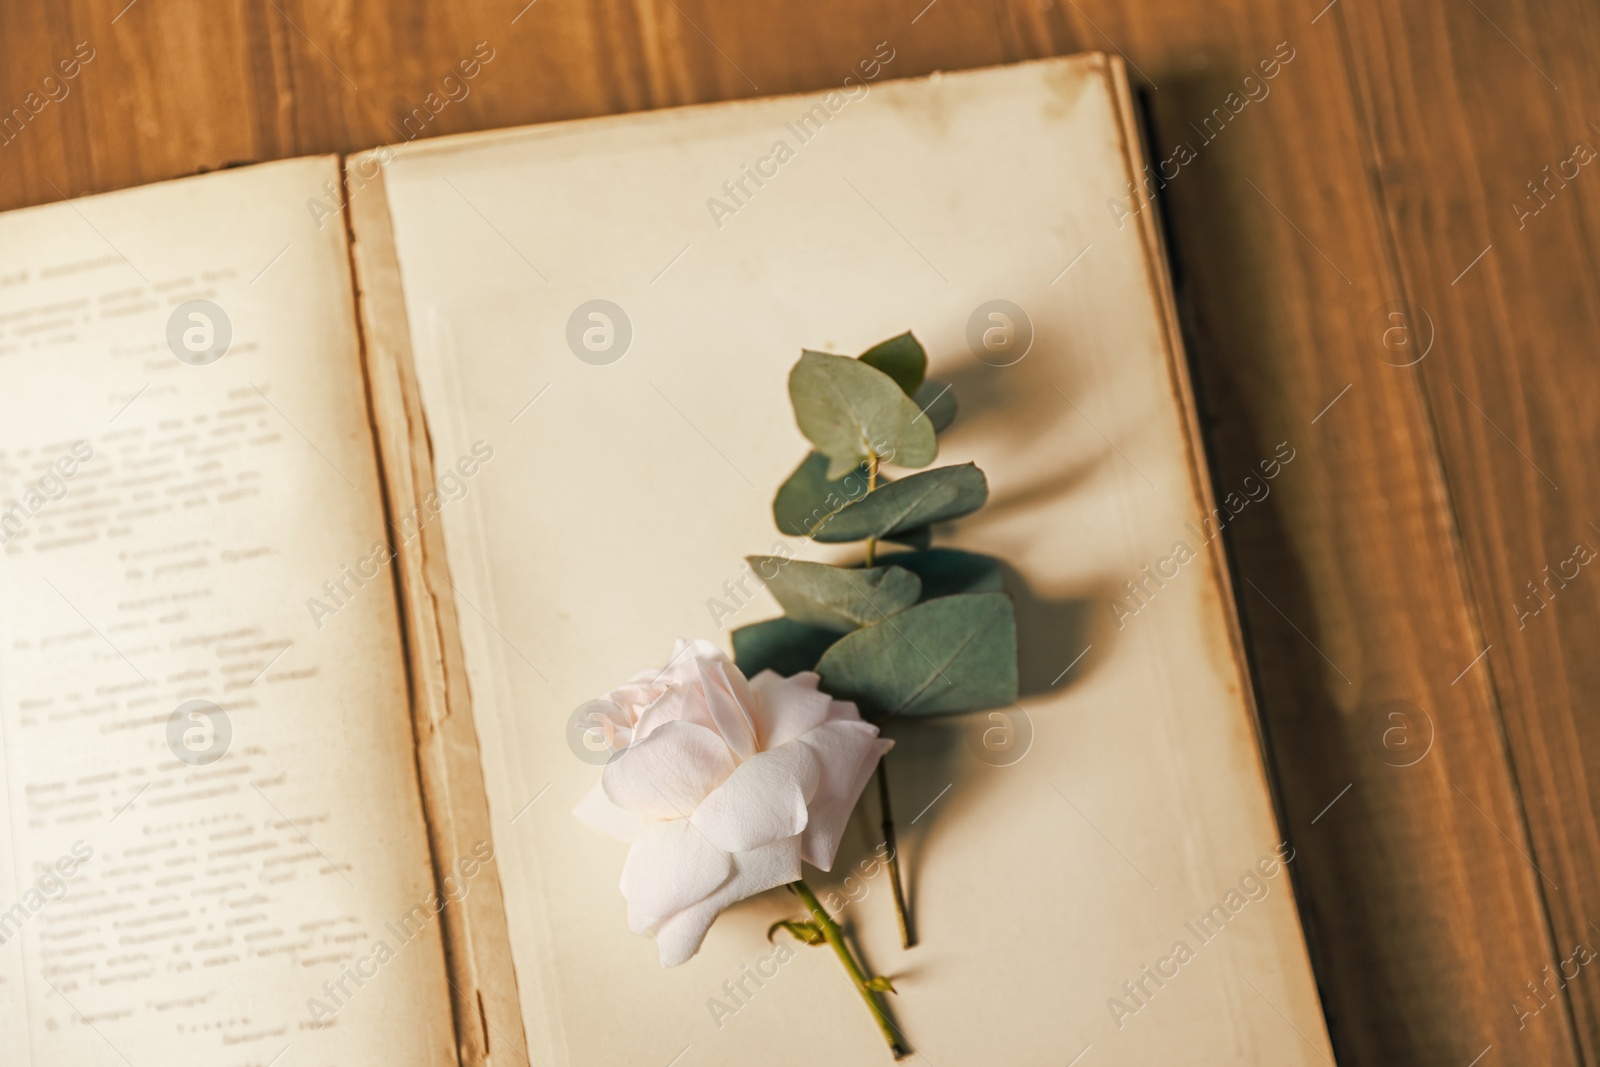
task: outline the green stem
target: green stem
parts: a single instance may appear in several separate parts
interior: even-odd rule
[[[889,875],[893,891],[893,899],[903,948],[909,949],[913,945],[898,860],[898,850],[890,809],[885,756],[880,761],[877,772],[882,813],[882,827],[889,856]],[[878,487],[880,459],[875,452],[868,452],[868,495]],[[865,551],[865,567],[874,566],[877,537],[868,537]]]
[[[879,469],[879,459],[875,453],[870,453],[868,460],[868,483],[867,496],[877,488]],[[865,553],[865,566],[871,568],[874,564],[877,537],[869,537],[866,542]]]
[[[797,880],[789,886],[805,903],[813,919],[849,974],[857,990],[867,1005],[897,1061],[910,1054],[909,1049],[884,1009],[877,996],[868,986],[868,978],[845,944],[841,929],[823,907],[809,886],[802,880]]]
[[[888,851],[887,872],[891,883],[899,930],[903,949],[909,949],[913,945],[899,867],[895,830],[892,813],[886,767],[887,759],[886,755],[880,758],[876,773],[882,818],[881,825],[886,847]]]

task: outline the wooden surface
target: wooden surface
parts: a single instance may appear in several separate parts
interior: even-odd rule
[[[0,4],[0,108],[38,109],[0,139],[0,210],[148,182],[238,162],[358,148],[406,139],[405,120],[483,40],[495,56],[420,132],[425,135],[833,86],[883,40],[895,49],[886,78],[1092,49],[1123,53],[1143,90],[1154,159],[1186,141],[1195,152],[1160,193],[1216,489],[1224,497],[1282,441],[1297,451],[1265,501],[1247,506],[1227,529],[1283,817],[1300,856],[1294,866],[1331,1030],[1342,1064],[1600,1064],[1600,968],[1585,966],[1564,987],[1552,976],[1579,943],[1600,948],[1600,828],[1595,817],[1600,574],[1549,579],[1541,611],[1527,585],[1571,564],[1577,545],[1600,551],[1600,377],[1591,348],[1598,331],[1594,167],[1565,162],[1594,149],[1600,12],[1571,0],[1522,7],[1505,0],[1336,0],[1142,0],[936,0],[886,4],[705,0],[458,0],[452,3],[274,0],[67,0],[46,4]],[[1294,54],[1256,99],[1207,135],[1199,127],[1285,41]],[[47,105],[44,80],[83,41],[95,54]],[[1027,145],[974,145],[1001,165]]]

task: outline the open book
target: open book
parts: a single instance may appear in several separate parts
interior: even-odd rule
[[[741,561],[780,542],[807,559],[825,552],[773,528],[770,495],[805,449],[788,413],[784,375],[802,347],[851,353],[909,327],[960,404],[941,458],[981,463],[994,489],[991,507],[940,536],[1013,563],[1023,692],[1018,708],[890,730],[902,855],[920,944],[901,950],[884,873],[862,874],[879,838],[869,791],[830,874],[808,873],[875,971],[895,979],[894,1014],[928,1064],[1318,1064],[1331,1056],[1290,888],[1293,854],[1275,824],[1217,530],[1228,514],[1211,501],[1125,80],[1119,63],[1095,55],[897,82],[888,49],[834,92],[613,117],[252,166],[0,217],[0,745],[0,1063],[22,1065],[877,1064],[889,1057],[831,958],[768,944],[767,925],[795,911],[782,889],[741,903],[718,919],[698,956],[670,971],[626,924],[617,879],[624,851],[569,815],[601,769],[568,727],[573,708],[641,668],[663,663],[676,636],[712,638],[778,613]],[[1294,458],[1288,449],[1261,461],[1263,479]]]

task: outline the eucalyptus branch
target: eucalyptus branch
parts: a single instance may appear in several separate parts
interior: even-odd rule
[[[898,850],[891,810],[885,756],[880,758],[877,773],[883,832],[888,853],[888,866],[897,921],[903,948],[908,950],[914,942],[910,932],[910,924],[899,867]],[[867,463],[868,483],[866,496],[878,489],[880,459],[875,450],[870,450]],[[874,565],[877,537],[867,537],[865,551],[865,566],[869,568]]]

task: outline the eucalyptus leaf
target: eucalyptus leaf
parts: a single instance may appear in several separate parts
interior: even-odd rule
[[[930,527],[922,526],[914,529],[897,531],[884,536],[884,540],[892,541],[913,549],[928,549],[932,542],[932,532]]]
[[[858,467],[841,478],[830,481],[826,477],[827,457],[812,451],[782,485],[775,497],[773,507],[774,520],[781,532],[797,536],[809,537],[843,508],[866,494],[869,480],[865,467]],[[925,527],[886,534],[886,539],[917,548],[927,548],[931,543],[931,531]],[[890,483],[890,479],[880,472],[878,482],[879,489]]]
[[[931,423],[890,376],[863,362],[848,357],[805,351],[789,374],[789,391],[799,429],[830,461],[825,475],[831,480],[840,478],[873,455],[913,469],[930,464],[937,454],[937,440]]]
[[[917,602],[922,592],[922,582],[913,572],[899,567],[847,568],[774,556],[751,556],[745,558],[793,622],[843,633],[874,623]]]
[[[826,475],[829,462],[826,456],[813,450],[780,487],[774,499],[773,512],[775,522],[781,533],[810,537],[814,530],[851,502],[867,495],[869,480],[865,468],[859,467],[848,472],[841,478],[829,480]],[[880,488],[883,480],[880,474]]]
[[[927,379],[922,384],[913,395],[913,400],[923,414],[931,423],[935,433],[943,432],[953,421],[957,412],[957,403],[950,385]]]
[[[919,716],[979,710],[1013,704],[1018,694],[1017,648],[1014,607],[1009,596],[1001,591],[950,596],[923,602],[878,623],[846,635],[828,649],[817,664],[822,688],[837,699],[855,701],[864,717],[876,723],[894,715]]]
[[[923,599],[928,600],[957,594],[996,591],[1003,589],[1003,576],[999,561],[993,557],[954,549],[941,548],[921,551],[899,552],[877,556],[877,565],[903,568],[917,575],[921,582]]]
[[[910,475],[843,506],[824,521],[812,527],[813,536],[819,541],[832,543],[891,536],[939,521],[968,514],[983,506],[988,494],[987,481],[982,471],[972,463],[924,471]]]
[[[923,347],[908,330],[902,334],[879,343],[861,354],[858,358],[888,375],[898,384],[907,396],[915,397],[919,387],[924,381],[927,365],[927,356]]]
[[[749,678],[766,669],[771,669],[784,677],[814,669],[819,658],[840,636],[836,632],[798,623],[786,618],[776,618],[736,629],[731,634],[737,668]]]

